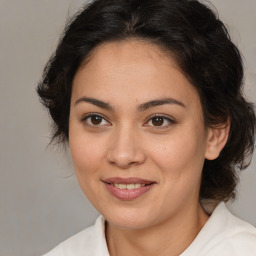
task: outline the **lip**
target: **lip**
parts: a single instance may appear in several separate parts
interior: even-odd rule
[[[143,179],[135,177],[124,178],[118,177],[113,177],[106,179],[102,180],[105,185],[107,189],[112,195],[121,200],[127,201],[129,200],[133,200],[141,196],[147,192],[152,189],[156,182]],[[146,185],[139,188],[129,189],[121,189],[114,186],[113,184],[132,184],[130,183],[139,184],[144,184]]]
[[[124,178],[118,177],[113,177],[105,179],[104,178],[103,182],[113,184],[115,183],[120,184],[132,184],[130,183],[144,184],[148,185],[154,183],[157,183],[153,181],[152,181],[139,178],[135,177]]]

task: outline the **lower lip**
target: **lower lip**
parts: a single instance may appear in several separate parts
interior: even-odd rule
[[[120,189],[110,184],[106,183],[105,182],[106,187],[110,193],[119,199],[124,200],[132,200],[137,198],[141,196],[147,192],[152,188],[154,184],[148,185],[138,188],[129,190],[127,189]]]

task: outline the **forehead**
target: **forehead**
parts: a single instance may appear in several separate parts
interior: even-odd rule
[[[143,58],[145,59],[152,60],[161,59],[163,63],[168,64],[172,63],[172,65],[178,67],[174,61],[171,52],[163,47],[161,47],[155,43],[149,41],[149,40],[131,38],[126,40],[114,41],[106,42],[99,45],[91,52],[89,60],[94,58],[99,55],[102,57],[110,55],[118,57],[119,60],[123,60],[121,59],[125,57],[125,61],[134,61],[134,60],[138,61]],[[131,53],[128,56],[127,53]]]
[[[86,59],[84,66],[82,63],[81,68],[87,66],[90,62],[92,67],[93,65],[97,65],[98,68],[102,67],[104,70],[107,67],[111,68],[111,64],[115,65],[120,68],[125,68],[128,72],[130,67],[133,71],[137,70],[139,71],[143,66],[148,68],[153,68],[160,65],[171,66],[171,67],[179,69],[179,67],[175,61],[173,57],[171,52],[166,49],[155,44],[149,41],[136,39],[127,39],[120,41],[108,42],[101,44],[94,49],[92,51]]]
[[[191,101],[191,97],[198,97],[197,93],[195,89],[183,74],[169,52],[164,50],[158,46],[149,42],[134,40],[127,40],[119,42],[110,42],[100,45],[93,50],[89,57],[76,73],[73,84],[73,96],[77,97],[82,96],[89,96],[101,98],[104,97],[105,100],[113,100],[122,97],[123,101],[125,98],[136,99],[141,102],[151,100],[152,97],[159,98],[163,98],[169,96],[178,100],[182,98],[186,98]]]

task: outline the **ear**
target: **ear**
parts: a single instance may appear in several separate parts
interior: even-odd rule
[[[205,158],[209,160],[212,160],[217,159],[221,151],[224,147],[225,146],[228,139],[229,132],[230,128],[230,123],[231,122],[227,121],[228,122],[220,126],[208,128],[207,139],[206,149]]]

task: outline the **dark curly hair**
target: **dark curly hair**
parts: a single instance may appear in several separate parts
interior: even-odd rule
[[[216,12],[196,0],[96,0],[84,6],[81,11],[74,16],[67,25],[56,51],[50,59],[44,70],[43,77],[37,88],[41,101],[48,110],[53,120],[53,130],[52,141],[63,142],[68,142],[69,130],[69,117],[72,81],[80,65],[84,62],[95,47],[105,42],[125,40],[129,38],[133,38],[147,41],[157,45],[166,51],[171,52],[180,68],[199,93],[204,113],[205,125],[214,127],[225,124],[229,119],[230,125],[229,138],[219,157],[214,160],[205,160],[203,171],[200,195],[200,199],[228,200],[234,198],[236,185],[238,181],[237,170],[246,168],[250,162],[254,146],[254,136],[256,120],[253,105],[245,100],[242,93],[243,77],[243,66],[240,53],[235,45],[231,41],[225,25],[220,21]]]

